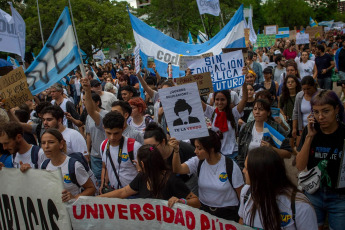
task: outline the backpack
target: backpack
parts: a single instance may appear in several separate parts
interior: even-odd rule
[[[232,177],[231,176],[233,172],[233,160],[232,160],[229,158],[225,157],[226,167],[226,172],[228,176],[228,179],[232,188],[233,188],[233,185],[231,179]],[[199,160],[199,163],[197,169],[197,176],[199,177],[201,166],[204,161],[205,160]]]
[[[93,172],[90,168],[86,159],[83,155],[83,154],[79,152],[75,152],[68,155],[70,158],[69,162],[68,163],[68,168],[69,174],[71,181],[79,187],[81,187],[78,182],[76,178],[75,170],[75,166],[76,162],[77,162],[81,163],[88,174],[89,174],[90,178],[96,188],[96,178]],[[50,159],[48,159],[44,161],[41,166],[41,169],[46,169],[50,161]]]
[[[134,147],[135,139],[133,138],[128,138],[127,143],[127,149],[129,157],[132,163],[133,165],[134,163],[133,164],[134,157]],[[101,146],[102,154],[103,154],[106,148],[108,141],[108,139],[104,139],[106,140],[103,142]]]
[[[36,145],[32,145],[31,152],[31,161],[33,165],[34,163],[34,168],[37,169],[38,169],[38,154],[41,148],[40,147]],[[15,153],[13,157],[13,162],[14,162],[16,155]]]

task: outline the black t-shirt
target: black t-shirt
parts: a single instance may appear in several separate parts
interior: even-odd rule
[[[330,134],[324,134],[320,131],[315,135],[310,146],[309,157],[307,167],[308,171],[309,170],[317,165],[321,160],[326,159],[330,151],[332,155],[328,157],[329,159],[328,164],[326,169],[327,169],[328,174],[331,178],[332,188],[336,188],[341,160],[342,153],[344,145],[345,133],[345,124],[340,124],[338,128],[334,133]],[[303,131],[300,143],[298,150],[299,151],[301,150],[307,134],[308,133],[307,126]],[[343,189],[339,189],[337,190],[343,194],[345,193],[345,188]]]
[[[252,102],[246,102],[245,106],[243,110],[244,115],[243,115],[241,119],[245,122],[247,122],[248,118],[250,114],[253,110],[254,105],[254,101]]]
[[[181,163],[183,163],[195,156],[196,156],[194,152],[195,150],[195,149],[192,145],[182,141],[180,141],[179,148],[179,152]],[[173,153],[166,159],[166,163],[168,167],[172,168]],[[187,182],[190,178],[190,176],[186,175],[176,175],[179,177],[185,182]]]
[[[345,72],[345,49],[344,47],[340,50],[338,58],[338,63],[339,71]]]
[[[323,79],[326,78],[331,77],[332,71],[329,70],[325,73],[327,74],[321,74],[323,69],[326,69],[330,67],[331,65],[331,61],[333,61],[333,58],[328,54],[326,53],[322,56],[317,56],[315,59],[315,63],[317,68],[318,74],[317,78],[319,79]]]
[[[183,181],[175,175],[171,173],[168,180],[167,181],[165,186],[161,192],[159,199],[168,200],[173,196],[177,197],[178,198],[187,198],[187,197],[190,192],[189,188],[185,185]],[[144,178],[143,174],[139,173],[129,185],[131,189],[138,192],[137,195],[140,198],[153,198],[150,192],[147,188],[147,182]]]

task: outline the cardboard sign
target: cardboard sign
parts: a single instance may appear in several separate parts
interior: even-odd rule
[[[180,56],[179,63],[180,70],[185,71],[188,69],[188,65],[186,64],[189,62],[193,62],[191,61],[202,59],[204,58],[213,56],[213,54],[211,51],[210,53],[206,53],[202,55],[198,56]]]
[[[296,38],[296,42],[297,46],[299,44],[309,44],[309,35],[308,33],[304,33],[300,34],[302,33],[297,33]]]
[[[208,72],[206,73],[196,74],[179,78],[176,78],[176,81],[177,85],[181,85],[190,83],[195,82],[197,83],[199,91],[200,96],[206,96],[214,92],[213,89],[211,76],[210,72]]]
[[[1,184],[6,186],[0,186],[0,211],[2,218],[0,218],[0,229],[63,229],[70,230],[71,228],[70,218],[65,205],[62,201],[63,179],[60,169],[53,172],[49,172],[45,170],[39,170],[31,169],[24,173],[22,173],[19,169],[9,168],[3,168],[0,173],[0,178]]]
[[[269,25],[264,27],[264,31],[265,35],[276,35],[278,32],[278,26],[276,25]]]
[[[33,97],[28,87],[27,81],[22,67],[18,68],[17,68],[6,75],[1,77],[0,80],[0,96],[4,103],[4,107],[7,109],[13,108],[22,104],[29,100],[33,99]]]
[[[247,28],[245,29],[244,29],[245,43],[246,47],[249,47],[249,42],[250,42],[249,38],[250,34],[250,30],[251,29]]]
[[[208,133],[198,88],[196,82],[158,90],[159,95],[165,114],[171,137],[174,137],[178,140],[184,140],[201,137],[208,136]]]
[[[297,34],[296,30],[290,30],[289,35],[289,39],[294,40],[296,39],[296,32]]]
[[[259,34],[257,35],[257,39],[256,43],[258,47],[270,47],[274,45],[276,40],[276,35],[274,34],[270,35]]]
[[[315,38],[319,36],[323,35],[323,28],[322,26],[318,26],[316,27],[310,27],[306,29],[305,33],[308,33],[310,38]]]

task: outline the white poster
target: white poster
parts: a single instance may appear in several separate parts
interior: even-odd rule
[[[134,51],[135,59],[135,69],[136,75],[140,70],[140,50],[139,46],[136,46]]]
[[[0,190],[0,211],[2,218],[0,218],[0,229],[59,229],[67,230],[71,229],[70,219],[65,204],[62,203],[61,194],[63,188],[61,171],[49,172],[43,170],[29,169],[26,173],[22,173],[19,169],[11,169],[3,168],[0,172],[0,179],[1,183]]]
[[[18,55],[22,55],[21,50],[20,43],[19,45],[18,35],[16,34],[16,30],[15,26],[14,21],[10,15],[5,12],[1,10],[0,15],[0,51],[18,54]]]
[[[265,28],[265,34],[268,35],[274,35],[272,34],[276,35],[277,33],[277,25],[273,25],[271,26],[267,26],[263,27]]]
[[[197,0],[197,3],[200,15],[201,14],[206,14],[204,13],[210,14],[215,16],[219,16],[220,12],[220,9],[219,0]]]
[[[187,84],[163,89],[159,89],[159,96],[162,104],[169,129],[171,137],[174,137],[178,140],[184,140],[201,137],[208,136],[208,132],[203,111],[198,88],[196,82]]]
[[[204,230],[208,229],[219,230],[250,230],[252,228],[238,224],[239,223],[218,218],[207,213],[183,204],[175,204],[171,209],[167,205],[167,201],[155,199],[128,199],[106,198],[84,197],[80,197],[74,204],[69,206],[68,208],[74,230],[83,230],[100,229],[104,230],[123,229],[129,230],[146,229],[154,230],[169,229],[200,229]]]
[[[242,69],[245,64],[243,57],[242,50],[226,53],[193,61],[188,63],[187,64],[190,69],[192,74],[197,74],[201,73],[210,72],[212,80],[214,91],[219,91],[233,88],[241,86],[244,82],[244,76],[242,73]]]
[[[296,44],[309,44],[309,34],[307,33],[297,33],[296,36]]]

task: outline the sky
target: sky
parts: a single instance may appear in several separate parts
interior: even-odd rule
[[[130,3],[131,6],[136,8],[137,7],[136,2],[136,0],[116,0],[119,1],[128,1],[126,2]]]

